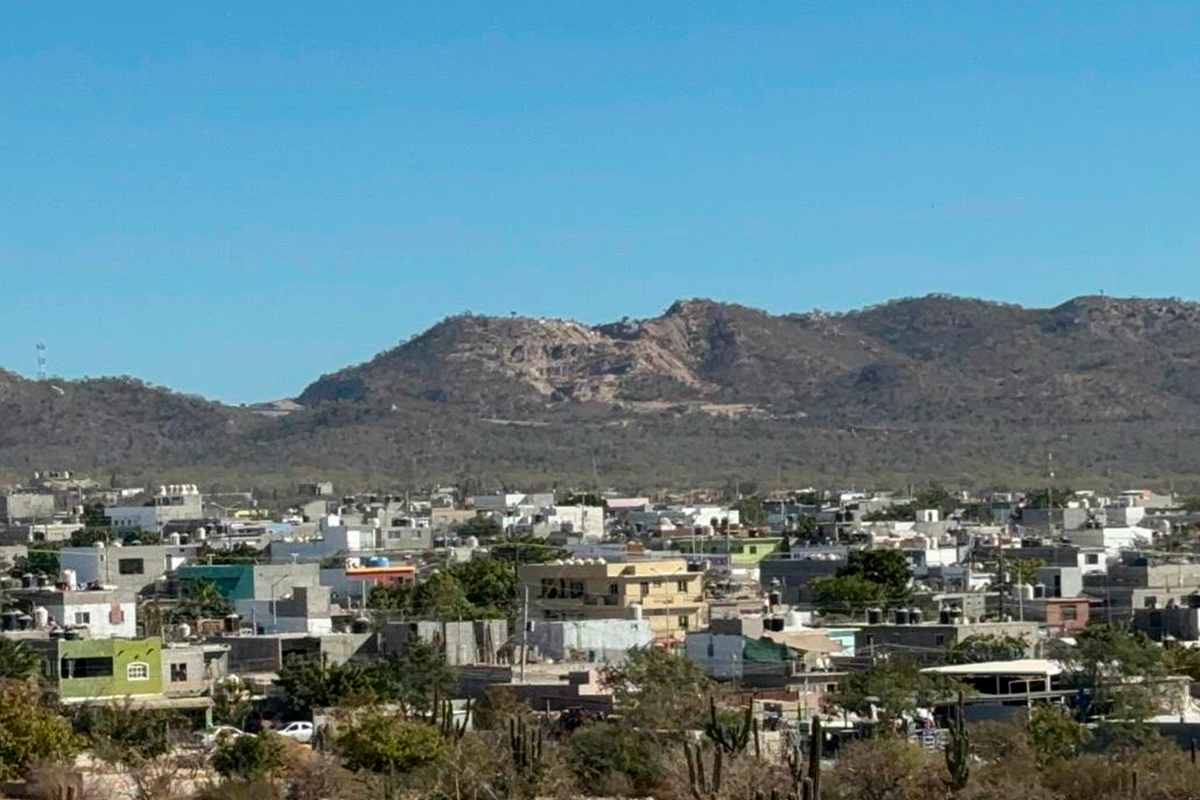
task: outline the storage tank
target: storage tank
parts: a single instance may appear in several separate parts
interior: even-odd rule
[[[899,625],[907,625],[909,622],[909,617],[907,609],[894,609],[893,616],[894,624]]]
[[[48,627],[49,623],[49,612],[45,607],[39,606],[35,606],[33,610],[34,627],[40,630]]]
[[[643,618],[643,610],[641,605],[632,605],[629,609],[630,619],[634,621],[641,621]]]
[[[801,615],[798,611],[791,609],[786,614],[785,618],[787,627],[790,628],[795,628],[803,626]]]
[[[868,624],[875,625],[881,624],[883,619],[883,611],[879,608],[869,608],[867,611],[867,618]]]
[[[65,586],[67,591],[76,591],[78,588],[77,574],[75,570],[69,569],[63,569],[60,574],[60,583]]]
[[[192,633],[192,630],[190,625],[186,623],[182,623],[177,628],[177,634],[179,639],[185,640],[191,637]]]
[[[179,546],[182,542],[182,537],[180,533],[177,532],[170,534],[169,541],[171,545]]]
[[[916,625],[922,624],[923,620],[923,612],[917,608],[910,608],[908,614],[909,624]]]

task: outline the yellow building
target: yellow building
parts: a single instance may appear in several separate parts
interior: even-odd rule
[[[577,619],[631,619],[639,614],[649,623],[657,641],[684,641],[687,631],[702,629],[707,623],[707,604],[704,598],[702,573],[689,571],[686,560],[673,558],[639,561],[607,561],[588,558],[521,566],[519,573],[523,591],[528,591],[530,617],[552,620]]]

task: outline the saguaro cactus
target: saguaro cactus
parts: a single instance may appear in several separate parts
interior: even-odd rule
[[[540,726],[531,730],[523,718],[511,718],[509,729],[510,746],[514,763],[518,771],[523,774],[535,773],[541,769],[542,749],[542,731]]]
[[[957,703],[951,711],[948,725],[949,737],[945,747],[945,760],[949,776],[948,785],[957,793],[967,786],[970,774],[970,741],[965,722],[963,695],[960,691]]]
[[[703,755],[700,747],[685,741],[684,747],[688,768],[689,787],[694,800],[714,800],[719,796],[723,778],[723,750],[720,746],[715,748],[711,773],[706,773]]]
[[[710,720],[705,726],[705,733],[719,748],[729,754],[739,754],[744,752],[752,735],[755,742],[756,754],[760,753],[757,721],[753,716],[753,708],[751,704],[746,707],[741,727],[718,723],[715,701],[710,697]]]

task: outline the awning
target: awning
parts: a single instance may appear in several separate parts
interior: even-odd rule
[[[829,638],[829,636],[816,630],[787,632],[771,631],[764,632],[763,637],[774,642],[799,651],[823,654],[839,653],[844,649],[843,645]]]

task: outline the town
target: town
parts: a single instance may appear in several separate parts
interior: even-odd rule
[[[1081,796],[1195,796],[1200,787],[1195,758],[1200,719],[1200,500],[1139,489],[1115,492],[1052,486],[1010,491],[964,491],[930,483],[892,491],[739,486],[634,496],[602,489],[468,493],[453,485],[391,492],[357,490],[318,480],[266,496],[180,484],[122,487],[69,471],[41,471],[0,495],[0,677],[0,774],[12,796],[59,798],[139,797],[790,797]],[[1151,794],[1164,781],[1176,794]]]

